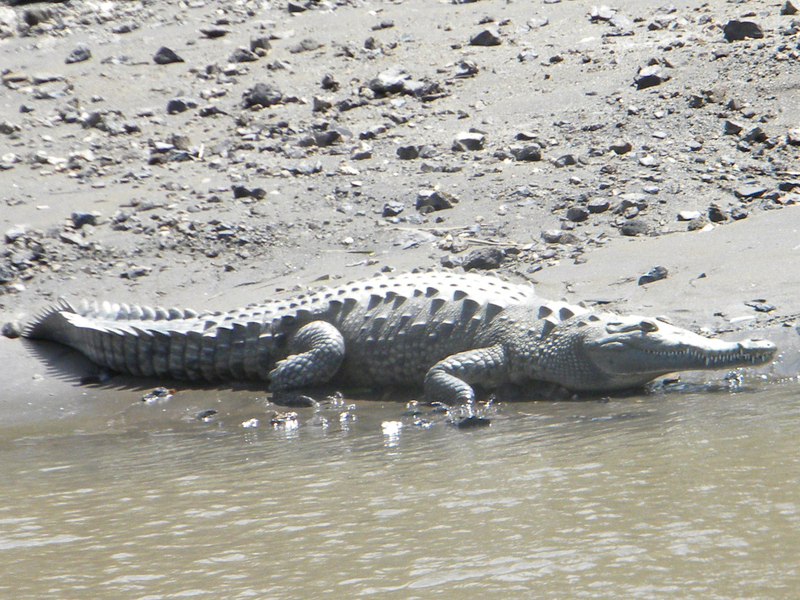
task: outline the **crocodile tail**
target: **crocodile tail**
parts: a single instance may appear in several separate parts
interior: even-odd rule
[[[99,304],[85,301],[76,306],[61,297],[57,303],[43,311],[31,321],[22,333],[24,338],[47,340],[66,345],[81,352],[97,364],[122,372],[132,372],[127,368],[121,368],[121,363],[125,362],[123,356],[114,354],[111,350],[117,346],[105,342],[114,337],[104,323],[98,321],[97,317],[102,315]]]
[[[22,336],[31,339],[41,339],[54,341],[71,346],[74,329],[65,317],[65,313],[78,314],[77,310],[65,298],[60,298],[57,303],[40,312],[22,331]]]
[[[221,326],[225,316],[186,310],[82,301],[77,307],[64,299],[39,314],[22,332],[23,337],[54,341],[78,350],[97,364],[121,373],[141,376],[196,380],[207,380],[257,378],[266,368],[261,363],[270,363],[270,356],[261,357],[262,352],[270,350],[269,340],[261,340],[262,326],[260,322],[251,320],[242,325],[238,323]]]

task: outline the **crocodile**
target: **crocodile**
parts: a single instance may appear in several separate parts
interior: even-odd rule
[[[273,394],[292,394],[336,380],[361,387],[423,386],[426,399],[453,405],[473,402],[475,385],[489,390],[508,385],[556,385],[574,392],[601,392],[639,387],[662,375],[678,371],[728,368],[763,364],[773,359],[777,346],[763,339],[731,342],[705,337],[675,326],[665,319],[597,312],[583,306],[538,298],[531,284],[514,284],[489,275],[430,272],[376,277],[283,300],[272,300],[228,312],[209,312],[84,301],[77,307],[63,299],[33,320],[22,333],[26,337],[56,341],[78,350],[99,365],[129,375],[200,381],[251,380],[268,382]]]

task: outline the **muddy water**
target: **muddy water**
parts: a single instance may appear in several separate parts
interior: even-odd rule
[[[796,383],[758,386],[734,394],[726,390],[654,394],[594,402],[522,403],[495,408],[491,427],[463,432],[430,414],[430,426],[414,425],[401,404],[363,401],[299,413],[297,429],[269,425],[270,410],[252,395],[234,394],[229,407],[205,421],[195,418],[204,406],[222,407],[225,392],[181,393],[165,405],[132,404],[116,399],[93,405],[92,416],[77,413],[49,423],[0,428],[0,597],[27,598],[469,598],[796,598],[800,582],[800,421]]]

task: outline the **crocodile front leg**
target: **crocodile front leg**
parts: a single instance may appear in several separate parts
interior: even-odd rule
[[[471,384],[491,386],[507,380],[507,363],[504,349],[499,344],[490,347],[471,350],[452,355],[436,363],[426,374],[424,386],[426,398],[431,401],[439,401],[452,405],[473,402],[475,394]]]
[[[324,321],[313,321],[301,327],[289,338],[289,355],[284,359],[277,362],[275,368],[269,373],[270,391],[281,392],[325,384],[337,373],[345,357],[345,343],[343,337],[336,327]]]

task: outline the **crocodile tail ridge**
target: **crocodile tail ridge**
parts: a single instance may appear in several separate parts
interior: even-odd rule
[[[22,332],[23,337],[31,339],[41,339],[54,341],[65,343],[70,336],[69,334],[72,327],[67,319],[65,318],[64,313],[80,314],[79,312],[66,298],[60,297],[56,303],[38,313],[27,325]]]

